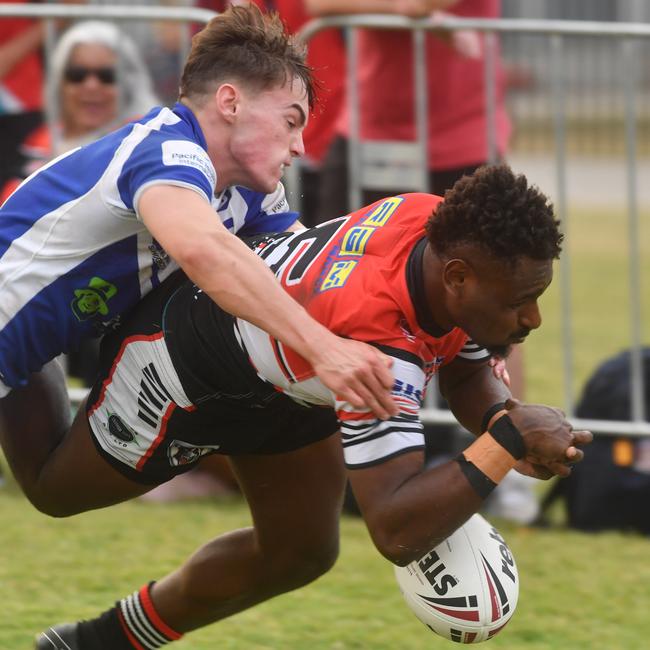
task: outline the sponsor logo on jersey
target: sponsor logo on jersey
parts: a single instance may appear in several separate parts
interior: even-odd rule
[[[345,255],[363,255],[368,241],[373,232],[375,232],[375,228],[359,226],[351,228],[345,235],[340,250],[340,254]]]
[[[350,274],[357,265],[357,261],[335,261],[322,282],[320,289],[321,292],[344,286]]]
[[[158,242],[154,239],[148,247],[152,255],[152,262],[159,270],[163,270],[169,265],[170,261],[170,257],[167,253]]]
[[[168,140],[162,143],[162,161],[165,166],[176,166],[180,165],[190,167],[198,170],[203,174],[213,187],[216,185],[216,174],[213,166],[205,150],[196,143],[184,140]]]
[[[124,442],[131,442],[135,440],[136,436],[134,430],[124,423],[122,419],[116,414],[110,414],[108,418],[108,430],[113,436]]]
[[[412,343],[416,341],[416,337],[411,331],[408,323],[406,319],[402,319],[399,324],[401,331],[403,335],[408,341]]]
[[[117,288],[112,284],[96,276],[91,278],[87,287],[76,289],[74,291],[74,298],[71,303],[71,308],[76,318],[80,321],[85,321],[97,315],[106,316],[109,312],[108,301],[118,292]]]
[[[411,384],[400,379],[395,379],[392,390],[392,394],[396,397],[402,397],[419,406],[422,402],[423,394],[421,389],[417,388]]]
[[[199,446],[175,439],[171,441],[167,452],[169,461],[171,466],[184,466],[195,462],[204,456],[213,453],[219,449],[220,445],[215,445]]]
[[[385,225],[386,223],[404,200],[402,197],[392,197],[385,200],[377,206],[363,222],[364,225],[379,227]]]

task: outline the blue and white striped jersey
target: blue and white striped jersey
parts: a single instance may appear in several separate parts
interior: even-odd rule
[[[286,230],[299,216],[289,210],[281,183],[273,194],[265,195],[239,186],[228,188],[215,197],[216,172],[208,156],[206,142],[196,118],[188,108],[178,103],[174,108],[156,108],[140,120],[127,125],[95,142],[60,156],[28,178],[0,208],[0,396],[26,383],[28,376],[56,356],[73,348],[82,338],[96,336],[116,326],[126,311],[177,267],[144,226],[137,212],[138,199],[144,188],[156,184],[170,184],[193,189],[213,205],[220,220],[231,232],[243,235]]]

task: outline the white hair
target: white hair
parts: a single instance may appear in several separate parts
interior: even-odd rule
[[[136,119],[146,113],[160,102],[155,94],[151,77],[142,57],[132,39],[113,23],[100,21],[84,21],[76,24],[67,30],[58,41],[50,58],[46,92],[49,107],[56,107],[60,113],[60,92],[64,71],[75,47],[81,44],[95,44],[102,45],[115,52],[118,58],[116,69],[117,76],[116,81],[119,93],[119,113],[115,121],[101,130],[103,134],[132,119]]]

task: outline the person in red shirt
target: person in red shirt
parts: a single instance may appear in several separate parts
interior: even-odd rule
[[[429,138],[428,142],[429,190],[441,196],[465,173],[470,173],[488,160],[487,123],[483,51],[483,36],[472,32],[455,32],[445,37],[433,33],[426,38]],[[412,40],[410,31],[359,29],[358,34],[358,80],[360,134],[362,141],[414,141],[416,137],[414,93],[414,69]],[[313,15],[361,13],[390,13],[417,18],[430,16],[436,10],[445,9],[460,17],[497,18],[500,14],[500,0],[362,0],[353,4],[338,0],[306,0]],[[325,160],[323,191],[320,208],[322,216],[343,213],[347,208],[347,169],[345,164],[349,131],[348,107],[345,103],[337,124],[338,137],[333,144]],[[498,60],[496,70],[496,103],[495,130],[497,153],[502,157],[505,153],[510,133],[510,124],[504,104],[505,76]],[[364,202],[404,189],[399,187],[386,187],[364,193]]]
[[[23,162],[20,145],[23,140],[42,120],[42,96],[43,76],[40,52],[44,32],[42,23],[28,18],[13,17],[0,19],[0,187],[19,170]],[[27,4],[27,0],[16,0],[20,3]]]
[[[347,475],[375,546],[389,560],[402,566],[417,559],[461,526],[512,467],[540,478],[568,475],[592,434],[573,430],[559,409],[516,402],[489,366],[490,352],[503,352],[542,324],[537,300],[551,283],[553,260],[559,255],[562,237],[547,198],[505,166],[486,167],[458,182],[444,199],[428,194],[405,194],[386,198],[310,230],[258,236],[250,244],[288,293],[319,321],[338,334],[374,345],[392,358],[395,377],[392,393],[400,411],[385,422],[326,388],[304,356],[252,323],[226,313],[178,271],[143,300],[120,329],[103,340],[103,371],[64,444],[46,462],[47,493],[39,508],[60,517],[129,499],[190,468],[207,455],[217,453],[229,456],[252,513],[253,527],[227,533],[205,545],[176,571],[141,588],[95,619],[51,627],[38,638],[36,650],[153,650],[189,632],[307,583],[328,570],[336,560],[341,499]],[[479,438],[454,459],[431,468],[425,465],[419,412],[427,385],[434,375],[456,418]]]

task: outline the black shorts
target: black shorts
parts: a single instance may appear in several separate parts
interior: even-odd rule
[[[198,365],[210,363],[210,386],[205,386],[200,400],[196,399],[172,360],[166,337],[174,338],[165,328],[162,312],[175,309],[189,319],[184,300],[191,299],[192,285],[180,272],[173,275],[144,299],[119,330],[103,338],[100,355],[100,373],[87,402],[86,412],[94,441],[99,452],[111,465],[131,480],[150,485],[158,484],[190,469],[205,455],[215,453],[228,455],[285,453],[322,440],[338,430],[338,423],[333,409],[299,404],[279,392],[258,377],[235,339],[232,318],[224,313],[218,324],[220,330],[219,344],[224,354],[208,361],[202,359]],[[185,359],[184,366],[196,365]]]

